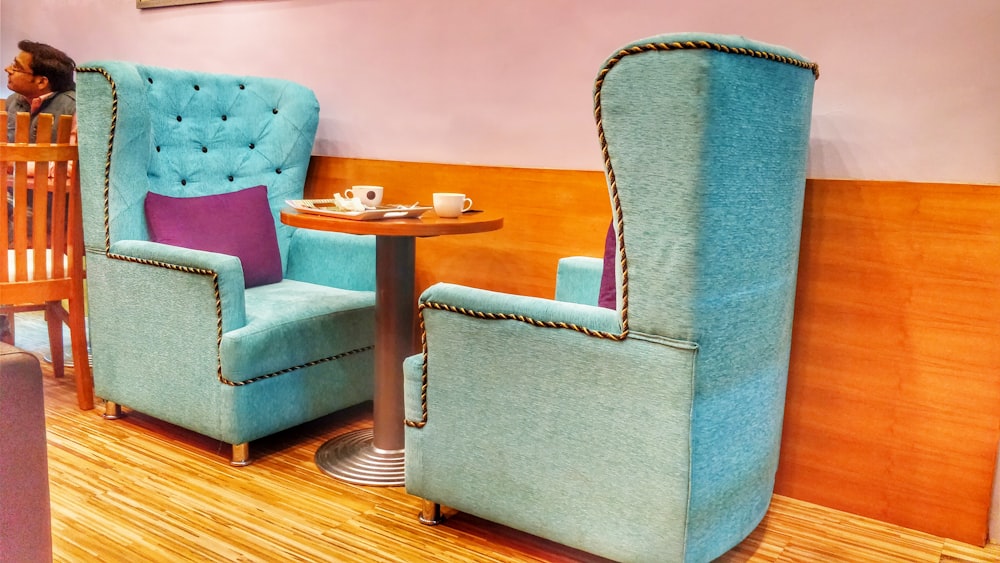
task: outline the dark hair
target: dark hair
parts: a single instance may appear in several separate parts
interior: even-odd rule
[[[32,56],[31,69],[32,74],[46,77],[49,81],[52,90],[58,92],[62,91],[75,90],[74,72],[76,66],[74,60],[62,51],[49,45],[28,40],[21,40],[18,44],[18,48]]]

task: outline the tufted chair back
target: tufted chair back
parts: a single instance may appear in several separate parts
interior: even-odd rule
[[[318,121],[318,103],[311,89],[285,80],[167,69],[122,62],[94,62],[78,68],[79,155],[95,394],[104,400],[105,418],[119,418],[126,407],[232,445],[232,465],[247,465],[251,441],[371,399],[373,365],[375,240],[370,237],[296,229],[280,224],[280,210],[286,199],[301,199]],[[150,194],[189,198],[229,193],[262,185],[266,186],[271,216],[277,234],[282,278],[248,286],[243,256],[151,241],[144,208]],[[274,248],[269,246],[270,273],[275,274]],[[220,229],[214,236],[223,237],[234,231]]]
[[[94,62],[79,69],[79,90],[98,94],[80,96],[79,108],[81,137],[91,131],[112,131],[107,143],[110,155],[89,154],[89,161],[80,163],[84,186],[105,185],[104,194],[93,190],[84,193],[84,228],[88,249],[104,251],[118,240],[149,240],[143,205],[147,191],[179,198],[230,192],[258,185],[267,185],[284,267],[287,263],[287,250],[292,229],[282,224],[277,215],[285,200],[301,198],[318,121],[319,105],[311,89],[279,79],[217,74],[163,68],[124,62]],[[115,101],[111,107],[97,102],[108,95]]]

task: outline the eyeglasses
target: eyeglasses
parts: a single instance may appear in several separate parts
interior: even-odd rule
[[[5,70],[12,73],[21,73],[29,75],[34,75],[34,72],[24,69],[16,60],[6,67]]]

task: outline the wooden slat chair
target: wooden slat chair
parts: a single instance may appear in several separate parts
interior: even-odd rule
[[[78,406],[85,410],[93,408],[93,382],[89,362],[85,319],[83,245],[77,146],[71,143],[72,116],[61,116],[58,121],[55,143],[49,143],[54,120],[52,115],[40,114],[37,121],[37,143],[29,143],[30,113],[21,113],[11,116],[0,110],[0,130],[6,131],[9,117],[15,119],[15,142],[8,142],[5,135],[0,141],[0,169],[3,173],[8,204],[1,207],[0,238],[8,241],[8,250],[0,253],[0,314],[8,315],[10,331],[5,338],[12,345],[14,332],[14,312],[45,311],[54,375],[61,378],[64,374],[63,323],[69,325],[75,366]],[[27,202],[32,191],[33,211],[30,215]]]

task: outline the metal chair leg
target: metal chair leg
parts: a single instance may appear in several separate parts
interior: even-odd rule
[[[102,416],[104,419],[111,420],[122,418],[123,416],[122,410],[120,405],[114,402],[110,401],[105,401],[105,411]]]
[[[249,465],[251,461],[249,454],[249,443],[247,442],[237,444],[232,444],[232,457],[230,463],[233,466],[241,467]]]
[[[427,525],[437,525],[443,523],[446,519],[442,513],[441,505],[438,503],[424,499],[423,500],[422,508],[418,518],[421,523]]]

